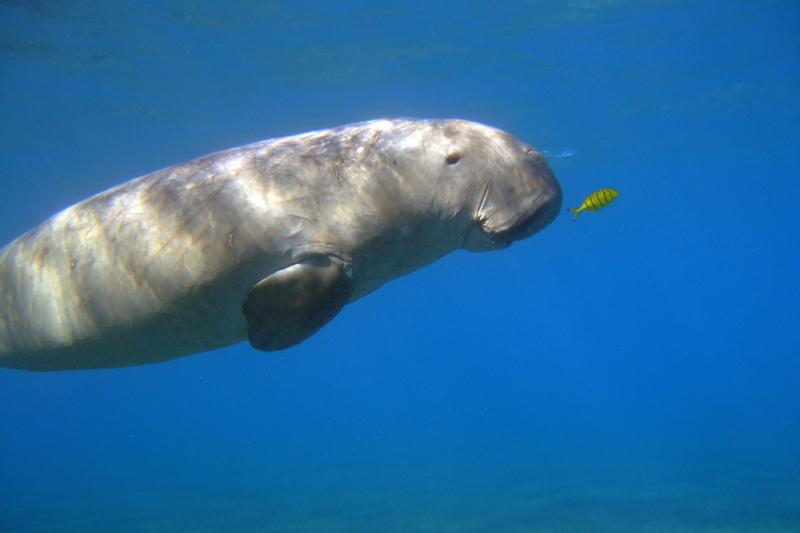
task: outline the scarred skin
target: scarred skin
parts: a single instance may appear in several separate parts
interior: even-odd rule
[[[0,250],[0,365],[31,370],[54,370],[124,366],[155,362],[223,347],[248,338],[242,304],[255,284],[266,277],[313,257],[332,258],[347,274],[350,302],[461,247],[475,252],[502,248],[539,230],[555,218],[561,206],[561,189],[540,153],[504,132],[465,120],[399,120],[372,121],[257,143],[220,152],[135,179],[69,207]]]

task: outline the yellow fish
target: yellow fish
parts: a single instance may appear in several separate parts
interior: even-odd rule
[[[610,204],[620,194],[614,189],[608,188],[604,188],[591,193],[586,198],[578,208],[569,208],[568,211],[573,213],[574,217],[576,221],[581,211],[596,211]]]

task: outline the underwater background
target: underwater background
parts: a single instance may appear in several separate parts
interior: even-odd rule
[[[634,1],[628,0],[405,2],[157,1],[139,2],[7,0],[0,3],[0,242],[2,246],[66,206],[118,183],[207,153],[259,140],[380,117],[466,118],[501,128],[544,151],[563,188],[566,209],[603,186],[621,191],[614,204],[574,221],[566,211],[536,236],[495,254],[457,252],[350,305],[334,321],[301,346],[275,354],[258,353],[247,344],[159,364],[111,370],[39,373],[0,369],[0,531],[800,531],[800,237],[800,3],[793,0]]]

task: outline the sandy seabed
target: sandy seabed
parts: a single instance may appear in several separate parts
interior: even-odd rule
[[[91,494],[55,494],[26,502],[7,497],[0,509],[0,528],[4,531],[426,531],[628,531],[651,532],[696,531],[800,531],[800,478],[754,475],[699,480],[597,479],[556,483],[522,479],[513,480],[506,475],[493,479],[456,472],[431,474],[419,472],[367,478],[362,475],[348,477],[341,474],[312,477],[302,487],[296,479],[268,486],[219,485],[213,488],[196,485],[124,488]]]

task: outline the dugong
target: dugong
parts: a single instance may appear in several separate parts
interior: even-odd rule
[[[542,229],[555,218],[562,204],[561,188],[541,153],[501,130],[465,120],[382,119],[259,142],[209,155],[126,182],[63,210],[0,250],[0,366],[39,371],[117,367],[156,362],[223,347],[247,339],[259,351],[281,350],[304,341],[337,315],[343,307],[391,280],[414,271],[455,250],[484,251],[501,249]]]

